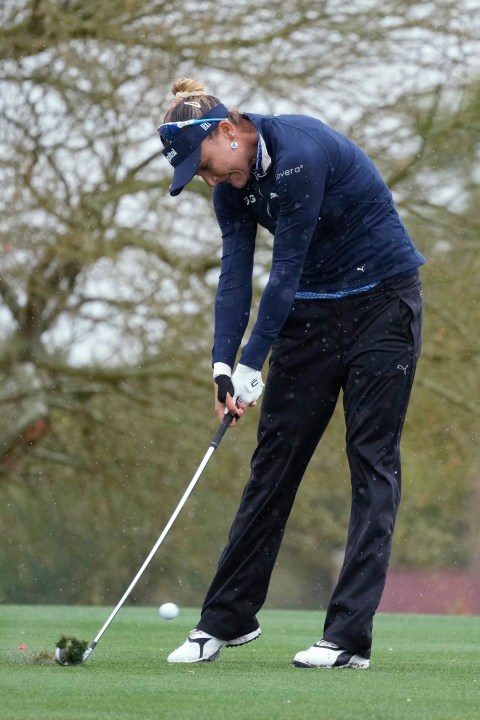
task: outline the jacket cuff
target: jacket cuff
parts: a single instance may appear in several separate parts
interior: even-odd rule
[[[215,362],[213,365],[213,376],[214,378],[219,375],[226,375],[231,378],[232,372],[231,367],[225,363],[221,362]]]

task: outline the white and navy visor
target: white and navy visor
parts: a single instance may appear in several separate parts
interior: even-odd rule
[[[229,111],[223,104],[218,104],[200,118],[163,124],[158,129],[159,136],[165,146],[163,154],[174,169],[173,179],[169,191],[172,196],[178,195],[186,184],[190,182],[197,173],[201,155],[201,145],[204,139],[217,127],[217,123],[227,118]]]

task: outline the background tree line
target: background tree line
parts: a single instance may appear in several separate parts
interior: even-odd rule
[[[480,19],[474,2],[446,0],[344,3],[302,1],[173,3],[154,0],[113,0],[103,7],[90,0],[7,0],[0,9],[0,464],[0,530],[3,548],[1,601],[110,603],[124,589],[171,514],[204,453],[214,431],[210,361],[213,300],[219,268],[220,242],[206,186],[194,180],[179,200],[168,196],[170,172],[155,132],[168,107],[171,80],[182,75],[199,78],[228,105],[259,112],[298,112],[314,114],[352,137],[371,155],[389,182],[406,223],[429,264],[423,269],[426,311],[423,353],[404,438],[404,495],[392,562],[415,567],[462,567],[480,563],[478,438],[480,223],[477,210],[480,199]],[[226,438],[136,594],[137,601],[151,603],[168,595],[183,603],[197,603],[223,544],[245,480],[255,439],[256,413],[252,411]],[[270,597],[271,604],[315,604],[328,593],[336,556],[344,545],[350,492],[344,451],[343,418],[339,409],[308,471],[291,518]],[[257,300],[267,271],[272,238],[260,232],[257,256]]]

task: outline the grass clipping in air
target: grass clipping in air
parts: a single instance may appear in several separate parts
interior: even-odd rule
[[[72,665],[81,664],[83,661],[83,656],[88,644],[88,641],[80,641],[74,637],[62,636],[55,646],[60,649],[61,653],[62,663]]]

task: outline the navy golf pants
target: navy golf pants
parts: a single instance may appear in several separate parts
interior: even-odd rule
[[[215,575],[205,599],[198,628],[223,639],[229,640],[254,630],[258,625],[255,615],[264,603],[273,569],[296,493],[307,466],[330,420],[341,391],[346,425],[346,448],[351,476],[352,502],[344,562],[327,609],[323,637],[348,650],[369,658],[372,644],[372,622],[384,588],[401,488],[400,439],[421,344],[422,294],[420,279],[417,273],[384,281],[370,291],[336,300],[316,300],[296,301],[278,339],[274,342],[259,423],[258,444],[251,461],[251,473]]]

